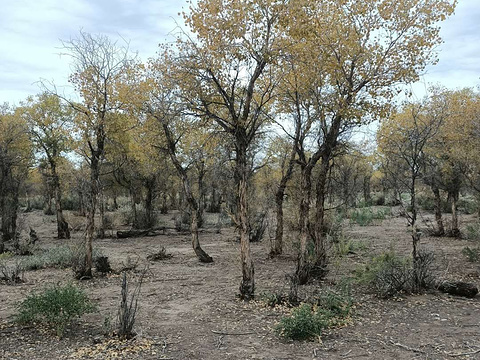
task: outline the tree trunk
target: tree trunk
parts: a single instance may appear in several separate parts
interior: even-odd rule
[[[245,132],[239,129],[236,134],[236,167],[237,197],[237,218],[240,234],[241,259],[242,269],[242,281],[240,285],[240,298],[247,301],[254,298],[255,285],[254,280],[254,266],[251,254],[249,235],[248,216],[248,178],[247,155],[247,147],[248,145]]]
[[[145,184],[147,191],[145,199],[146,222],[147,228],[150,228],[154,226],[154,210],[153,205],[155,186],[155,179],[153,178],[151,179],[147,179],[146,183]]]
[[[301,195],[299,215],[299,225],[300,231],[299,235],[300,241],[300,252],[298,256],[296,275],[300,286],[304,284],[309,280],[310,266],[308,259],[307,247],[309,238],[309,217],[310,209],[311,187],[311,178],[312,166],[302,166],[301,171]]]
[[[455,237],[459,237],[460,236],[460,232],[458,224],[457,204],[459,196],[459,192],[455,192],[451,194],[451,201],[452,219],[451,232],[451,236]]]
[[[209,263],[213,262],[213,258],[211,257],[201,248],[199,240],[198,223],[198,211],[192,211],[191,223],[192,245],[193,249],[199,260],[203,263]]]
[[[172,134],[167,124],[162,119],[161,121],[168,144],[168,149],[170,157],[181,179],[184,190],[184,195],[191,211],[191,222],[192,244],[193,249],[198,258],[201,262],[208,263],[213,262],[213,259],[201,248],[198,233],[198,223],[199,209],[198,204],[194,197],[186,171],[182,166],[176,155],[176,143]]]
[[[437,228],[436,235],[438,236],[442,236],[446,233],[445,232],[442,216],[442,207],[440,193],[438,187],[432,186],[432,190],[434,195],[434,203],[435,219],[437,224]]]
[[[99,217],[100,223],[98,228],[97,233],[98,238],[102,239],[106,238],[105,227],[106,229],[105,222],[105,198],[102,185],[100,185],[99,188],[98,201],[99,213]]]
[[[283,250],[283,234],[284,230],[283,213],[283,203],[287,184],[293,174],[293,170],[295,161],[296,151],[296,145],[292,150],[289,160],[287,168],[285,173],[282,177],[280,181],[279,185],[275,194],[276,212],[276,227],[275,238],[270,252],[270,256],[274,257],[274,256],[282,254]]]
[[[408,221],[411,228],[412,234],[412,246],[413,244],[412,257],[415,265],[418,258],[418,253],[417,249],[420,241],[420,234],[416,226],[417,213],[416,200],[416,176],[412,175],[410,187],[410,197],[411,195],[410,203],[411,211],[412,215],[409,217]]]
[[[16,233],[17,227],[16,223],[17,219],[18,203],[18,184],[16,184],[10,167],[6,169],[2,169],[2,173],[1,216],[1,225],[2,237],[4,242],[16,238]]]
[[[327,246],[326,242],[324,218],[325,218],[325,207],[326,189],[329,167],[329,155],[325,154],[322,159],[316,187],[316,213],[314,230],[315,246],[315,268],[319,271],[319,275],[324,275],[327,264]]]
[[[92,157],[90,167],[91,174],[90,179],[90,188],[88,200],[87,215],[87,221],[85,241],[86,254],[85,257],[85,266],[81,274],[76,274],[80,278],[88,279],[92,277],[93,247],[93,242],[95,227],[95,215],[98,192],[98,185],[100,169],[99,158],[98,152],[95,151]]]
[[[59,187],[58,187],[55,192],[56,196],[56,206],[57,228],[57,235],[58,239],[70,239],[70,235],[69,226],[67,222],[64,217],[61,202],[61,191]]]
[[[371,195],[370,178],[372,177],[368,176],[364,176],[363,183],[363,189],[364,201],[366,206],[370,206],[372,202]]]
[[[131,200],[131,204],[133,217],[132,228],[136,229],[140,228],[138,220],[138,216],[136,207],[136,203],[135,198],[134,191],[131,187],[129,190]]]

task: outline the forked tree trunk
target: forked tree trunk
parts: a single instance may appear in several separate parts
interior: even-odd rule
[[[435,219],[437,224],[437,228],[436,235],[438,236],[442,236],[446,233],[445,232],[442,215],[442,207],[440,193],[439,189],[436,187],[432,187],[432,189],[434,196],[434,203]]]

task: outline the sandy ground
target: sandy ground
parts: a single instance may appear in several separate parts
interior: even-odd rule
[[[138,262],[138,270],[128,273],[132,285],[137,281],[142,268],[148,264],[148,271],[142,286],[136,329],[138,335],[134,340],[123,342],[103,336],[105,319],[109,318],[114,323],[120,296],[120,275],[97,276],[91,281],[74,281],[70,269],[46,269],[25,272],[25,283],[13,286],[0,283],[0,359],[7,359],[222,359],[480,359],[480,298],[467,299],[434,292],[415,296],[400,296],[392,300],[380,300],[360,287],[353,287],[355,310],[347,325],[329,330],[320,340],[305,342],[288,341],[277,336],[272,329],[286,310],[267,308],[261,300],[245,304],[235,298],[241,278],[239,247],[232,229],[222,229],[220,234],[208,229],[201,234],[202,247],[215,259],[213,264],[199,264],[191,249],[189,235],[177,235],[174,230],[155,237],[95,240],[94,246],[108,256],[114,269],[118,269],[130,259]],[[33,290],[40,290],[48,283],[65,283],[73,281],[85,290],[98,307],[98,312],[85,316],[60,339],[46,330],[21,327],[11,322],[17,304]],[[410,238],[403,218],[393,217],[371,226],[364,227],[345,225],[345,232],[354,242],[363,244],[356,252],[332,260],[327,280],[301,287],[300,293],[331,286],[352,273],[358,265],[366,262],[372,255],[392,248],[407,255],[410,251]],[[464,246],[475,246],[469,240],[423,237],[421,242],[425,248],[435,251],[438,276],[480,284],[480,264],[467,262],[461,251]],[[295,263],[294,251],[289,247],[287,254],[275,259],[268,259],[268,240],[252,245],[255,262],[256,294],[287,291],[286,275],[294,270]],[[35,212],[25,215],[25,222],[36,229],[40,239],[40,246],[45,248],[64,244],[66,240],[55,239],[55,219]],[[163,246],[174,256],[170,259],[154,262],[146,260],[147,255],[159,250]],[[77,231],[70,242],[79,241],[83,232]],[[71,222],[82,221],[70,215]],[[164,222],[171,221],[171,215],[164,218]],[[463,221],[474,221],[465,216]]]

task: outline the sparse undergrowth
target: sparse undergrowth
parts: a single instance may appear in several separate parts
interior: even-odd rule
[[[367,226],[375,224],[375,220],[384,220],[387,216],[391,214],[391,209],[377,209],[376,211],[371,208],[362,208],[358,209],[355,209],[349,212],[350,224],[356,224],[360,226]]]
[[[32,293],[24,300],[19,304],[17,314],[15,318],[17,322],[24,324],[43,325],[55,331],[58,336],[62,337],[68,324],[73,320],[80,317],[84,314],[95,311],[95,307],[88,298],[84,291],[71,284],[62,286],[58,285],[46,288],[40,293]]]
[[[399,293],[417,293],[423,290],[429,289],[434,287],[434,278],[432,265],[434,260],[433,252],[420,251],[418,255],[418,259],[414,262],[409,258],[399,256],[391,250],[372,258],[370,262],[364,267],[357,271],[357,279],[359,283],[365,285],[378,296],[382,298],[389,298],[394,296]]]
[[[281,319],[279,324],[275,328],[276,333],[283,337],[295,340],[309,340],[321,336],[327,328],[343,324],[351,313],[353,302],[348,290],[343,289],[340,293],[330,290],[307,299],[297,307],[292,310],[292,314]]]
[[[25,257],[22,263],[25,270],[34,270],[51,267],[56,268],[64,268],[73,267],[78,263],[84,261],[85,255],[85,250],[83,246],[67,245],[63,245],[61,246],[51,247],[46,250],[40,251],[33,255]],[[95,259],[101,256],[100,252],[96,249],[94,249],[93,259]]]

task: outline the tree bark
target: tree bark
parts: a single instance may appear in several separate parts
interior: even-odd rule
[[[99,222],[100,222],[99,226],[97,230],[97,236],[100,240],[106,238],[105,229],[105,200],[103,188],[103,185],[99,184],[97,197],[99,212]]]
[[[236,155],[236,174],[235,178],[237,183],[237,194],[238,218],[237,218],[240,234],[241,259],[242,269],[242,280],[240,286],[240,298],[244,300],[248,301],[254,298],[255,287],[254,276],[254,268],[253,261],[251,254],[249,235],[248,216],[248,179],[247,150],[248,144],[245,129],[241,128],[237,132],[235,137]]]
[[[434,195],[434,203],[435,219],[437,224],[437,228],[436,235],[438,236],[442,236],[446,233],[445,232],[442,216],[442,207],[440,193],[438,187],[432,186],[432,190]]]
[[[55,198],[56,213],[57,221],[57,235],[58,239],[70,239],[70,235],[69,226],[63,215],[61,191],[59,179],[58,175],[56,172],[56,166],[52,166],[51,168],[54,186]]]
[[[190,182],[186,171],[181,164],[176,155],[176,143],[172,134],[168,126],[163,119],[157,119],[161,122],[168,144],[168,151],[171,159],[181,179],[184,191],[184,195],[192,213],[191,220],[192,247],[199,260],[204,263],[209,263],[213,262],[213,258],[208,255],[201,247],[199,240],[198,229],[198,218],[200,209],[191,189]]]
[[[325,232],[325,205],[326,189],[329,167],[329,154],[323,154],[316,187],[316,213],[314,230],[315,248],[315,267],[320,273],[318,274],[322,275],[325,273],[327,264],[327,248]]]
[[[451,232],[451,236],[455,237],[459,237],[460,236],[460,232],[458,224],[457,204],[459,196],[459,192],[455,192],[451,194],[451,201],[452,219]]]
[[[300,286],[308,282],[310,270],[310,265],[308,259],[307,247],[309,238],[309,216],[310,210],[311,188],[311,179],[312,167],[308,166],[302,165],[301,172],[301,195],[299,215],[299,225],[300,251],[298,255],[296,274]]]
[[[291,153],[286,171],[283,175],[278,186],[277,190],[275,194],[276,212],[276,227],[275,238],[270,252],[270,256],[273,257],[282,254],[283,250],[283,242],[284,222],[283,205],[287,183],[291,179],[293,172],[296,154],[296,141]]]
[[[146,222],[147,228],[150,228],[154,226],[155,219],[154,218],[154,208],[153,204],[155,188],[155,178],[150,178],[145,181],[145,186],[147,191],[145,199]]]

